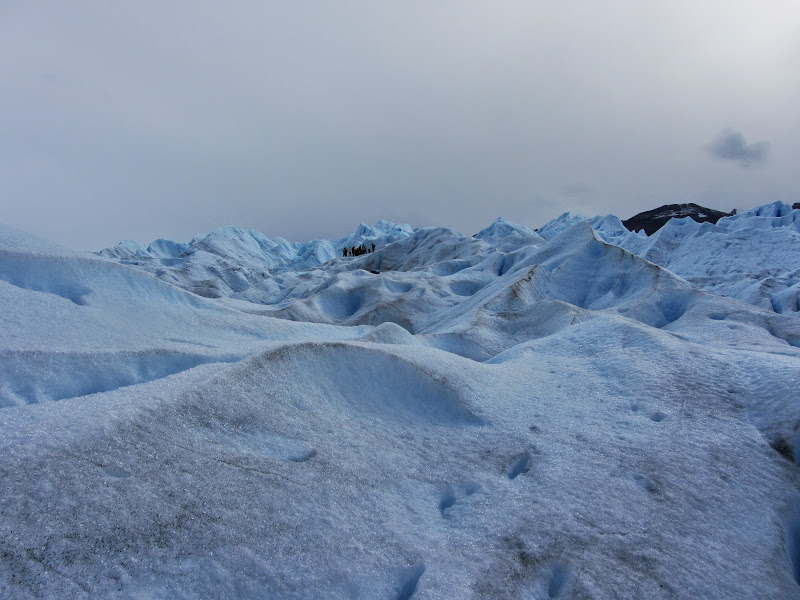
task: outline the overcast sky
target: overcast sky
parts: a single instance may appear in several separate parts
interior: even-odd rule
[[[465,0],[300,2],[181,0],[91,1],[1,0],[0,13],[0,222],[82,249],[98,249],[127,238],[146,243],[160,236],[187,242],[194,234],[233,224],[294,240],[343,237],[363,221],[371,224],[382,218],[419,226],[445,225],[470,235],[500,216],[534,228],[566,211],[588,215],[614,213],[622,218],[670,202],[694,202],[719,209],[745,208],[776,200],[800,202],[800,3],[796,0],[721,1]]]

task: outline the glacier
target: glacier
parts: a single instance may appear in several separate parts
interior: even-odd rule
[[[471,237],[445,227],[418,228],[382,221],[339,240],[293,242],[230,226],[188,241],[125,242],[94,254],[68,249],[0,225],[0,596],[7,598],[601,598],[800,598],[800,310],[800,210],[775,202],[708,223],[676,218],[650,236],[628,231],[614,215],[586,218],[567,213],[536,230],[499,219]],[[364,243],[376,250],[358,257],[342,257],[342,249]]]

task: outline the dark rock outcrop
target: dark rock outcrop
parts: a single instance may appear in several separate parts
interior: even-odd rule
[[[643,229],[649,236],[663,226],[672,218],[680,218],[689,217],[698,222],[710,222],[715,223],[721,218],[733,214],[703,207],[693,203],[686,204],[675,204],[667,205],[648,211],[640,213],[622,222],[629,231],[638,231]]]

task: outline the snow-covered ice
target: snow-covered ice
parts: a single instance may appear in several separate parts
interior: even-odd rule
[[[800,397],[800,321],[797,308],[799,211],[776,203],[703,225],[677,218],[650,237],[626,231],[617,217],[561,217],[535,231],[500,219],[471,238],[446,228],[413,229],[382,222],[335,242],[291,243],[228,227],[186,243],[159,240],[147,246],[129,242],[94,255],[70,250],[0,227],[0,596],[10,598],[745,598],[800,598]],[[342,249],[370,241],[376,252],[343,258]]]

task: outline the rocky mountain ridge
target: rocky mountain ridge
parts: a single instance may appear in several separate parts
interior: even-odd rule
[[[622,221],[623,225],[630,231],[635,232],[643,230],[647,235],[651,235],[662,227],[673,218],[690,218],[698,223],[707,222],[716,223],[721,218],[735,214],[735,210],[729,213],[703,207],[693,203],[665,205],[655,209],[639,213],[626,220]]]

